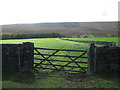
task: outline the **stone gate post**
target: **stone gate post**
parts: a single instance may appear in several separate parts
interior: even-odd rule
[[[29,42],[25,42],[24,44],[23,42],[23,62],[24,64],[21,71],[25,71],[28,70],[33,69],[33,65],[34,55],[34,43]]]
[[[95,44],[93,43],[91,43],[88,49],[88,72],[93,73],[95,72]]]

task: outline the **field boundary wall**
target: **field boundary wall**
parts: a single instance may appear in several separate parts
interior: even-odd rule
[[[111,72],[118,71],[119,69],[120,61],[120,57],[119,55],[120,51],[120,47],[113,47],[107,46],[103,46],[99,47],[94,45],[96,44],[91,44],[88,51],[88,58],[89,56],[88,61],[89,72],[94,73],[100,73]]]
[[[115,46],[116,46],[116,43],[115,42],[111,42],[101,41],[87,41],[77,40],[65,39],[60,39],[63,40],[72,41],[76,42],[87,43],[92,43],[102,45]]]
[[[25,42],[26,43],[18,44],[1,44],[2,46],[2,67],[3,71],[23,71],[25,70],[32,69],[33,65],[33,57],[34,59],[33,54],[34,50],[32,49],[34,49],[34,45],[33,43]]]
[[[28,42],[24,42],[26,43],[18,44],[1,44],[2,46],[2,68],[3,70],[14,71],[24,71],[33,69],[34,61],[34,43]],[[120,47],[115,47],[106,45],[104,46],[95,46],[95,45],[93,42],[89,47],[87,52],[88,56],[88,72],[93,73],[99,73],[111,71],[117,71],[119,67],[120,63],[120,57],[119,55],[120,51]]]

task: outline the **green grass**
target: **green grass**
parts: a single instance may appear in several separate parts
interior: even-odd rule
[[[89,41],[103,41],[112,42],[116,42],[117,46],[120,46],[120,37],[92,37],[90,38],[64,38],[67,39],[76,40]]]
[[[53,72],[49,73],[41,71],[37,72],[39,73],[35,73],[31,74],[32,73],[17,72],[11,73],[13,72],[7,73],[3,73],[3,77],[2,86],[4,88],[118,88],[118,76],[112,74],[115,74],[113,73],[105,75],[107,76],[95,75],[97,76],[90,75],[82,76],[84,77],[80,78],[74,79],[74,77],[69,80],[67,79],[68,75],[67,75],[63,72]],[[83,50],[87,50],[88,44],[75,42],[69,41],[61,40],[58,38],[42,38],[40,39],[25,39],[7,40],[1,40],[3,44],[17,44],[25,42],[33,42],[35,46],[35,47],[48,48],[65,49]],[[60,52],[57,54],[72,55],[80,55],[78,53]],[[40,51],[43,53],[52,53],[51,51],[43,50],[45,51]],[[59,57],[55,59],[64,59]],[[51,57],[52,60],[55,57]],[[76,82],[76,80],[78,81],[78,82]],[[79,81],[78,80],[80,79],[80,81]],[[67,60],[66,58],[65,60]]]
[[[58,38],[41,38],[39,39],[21,39],[7,40],[1,40],[1,43],[6,44],[17,44],[25,42],[33,42],[35,47],[48,48],[64,49],[79,49],[77,50],[82,49],[86,49],[87,44],[82,44],[75,42],[61,40]]]
[[[77,78],[74,76],[68,75],[62,72],[53,72],[49,73],[45,72],[29,73],[25,72],[24,73],[16,72],[12,73],[11,71],[11,73],[3,74],[2,88],[118,88],[118,77],[116,73],[115,75],[111,73],[110,75],[109,73],[106,75],[85,75],[81,77]],[[80,73],[79,76],[81,76]],[[68,77],[72,76],[71,77],[71,78]]]

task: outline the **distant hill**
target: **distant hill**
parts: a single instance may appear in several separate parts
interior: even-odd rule
[[[2,33],[5,34],[21,34],[36,33],[51,33],[53,32],[62,34],[66,36],[70,36],[75,37],[78,35],[88,35],[100,37],[109,36],[118,36],[118,23],[116,22],[63,22],[61,23],[42,23],[26,24],[16,24],[6,25],[2,25]]]

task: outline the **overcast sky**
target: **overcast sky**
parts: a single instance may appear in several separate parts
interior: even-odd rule
[[[104,21],[118,21],[118,1],[120,1],[120,0],[0,0],[0,25],[9,24],[14,24],[29,23],[33,23],[50,22],[79,22]]]

